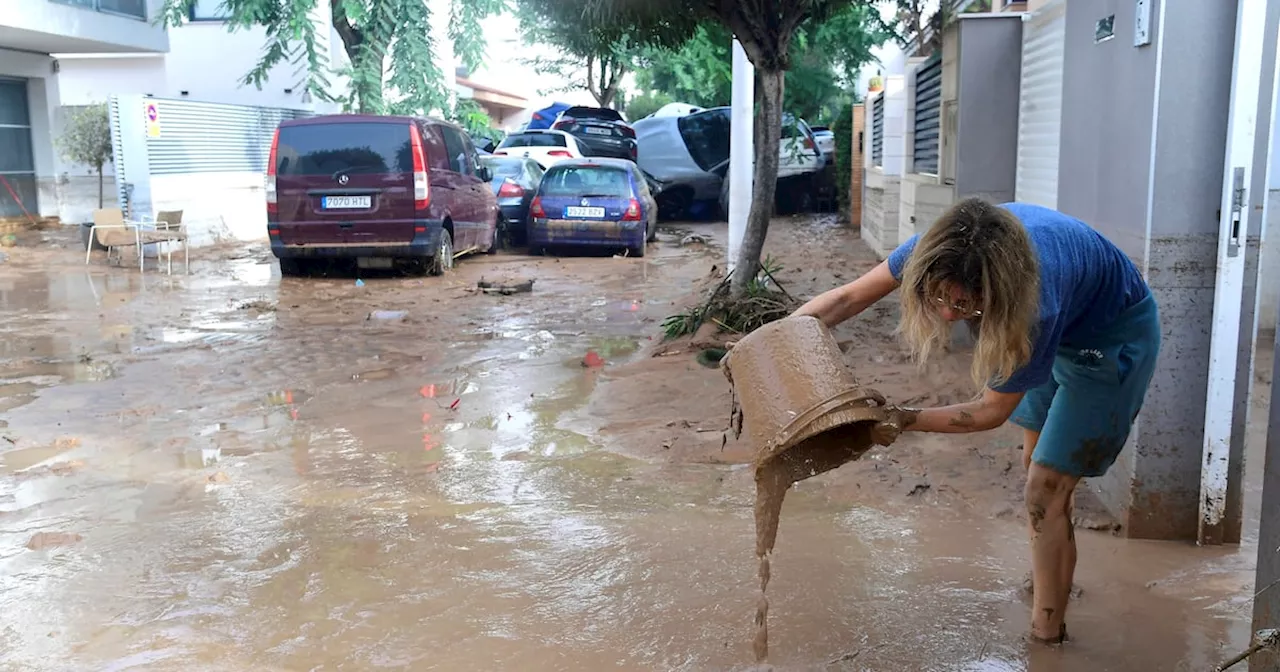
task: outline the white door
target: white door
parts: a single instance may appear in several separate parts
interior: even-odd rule
[[[1024,20],[1021,84],[1019,112],[1015,200],[1056,209],[1057,202],[1059,153],[1061,130],[1066,0],[1055,0]]]
[[[1249,190],[1255,170],[1266,170],[1266,165],[1254,165],[1255,140],[1259,133],[1268,134],[1271,118],[1258,118],[1259,96],[1273,97],[1275,87],[1274,76],[1265,77],[1262,63],[1265,42],[1275,43],[1274,23],[1268,32],[1268,0],[1251,0],[1238,3],[1227,139],[1220,207],[1220,221],[1202,463],[1198,541],[1202,544],[1221,544],[1223,534],[1222,525],[1227,500],[1228,470],[1245,266],[1245,236],[1247,231]]]

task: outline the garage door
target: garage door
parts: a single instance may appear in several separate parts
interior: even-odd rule
[[[1056,0],[1030,16],[1024,25],[1017,157],[1016,200],[1056,208],[1057,200],[1059,152],[1061,129],[1066,0]]]
[[[0,217],[22,216],[24,207],[30,213],[37,213],[36,190],[31,131],[26,81],[0,78]]]

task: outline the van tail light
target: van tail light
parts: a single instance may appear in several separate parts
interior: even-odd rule
[[[524,189],[514,182],[509,179],[504,179],[497,195],[500,198],[518,198],[523,197]]]
[[[276,128],[270,148],[264,186],[267,210],[270,215],[278,212],[277,169],[277,157],[279,137],[279,129]]]
[[[420,130],[416,124],[410,124],[411,149],[413,166],[414,203],[415,210],[424,210],[428,208],[430,201],[430,193],[424,148]]]
[[[632,198],[622,218],[622,221],[641,221],[641,208],[639,203],[636,199]]]
[[[532,217],[542,219],[546,219],[546,213],[542,205],[540,196],[536,196],[531,203],[529,212]]]
[[[572,158],[572,153],[566,150],[553,150],[548,152],[548,156],[555,157],[561,157]]]
[[[812,139],[806,136],[803,143],[804,148],[808,150],[815,150],[815,145]]]

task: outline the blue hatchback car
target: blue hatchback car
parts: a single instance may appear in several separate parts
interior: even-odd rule
[[[582,246],[624,248],[631,256],[644,257],[646,243],[656,240],[657,206],[646,178],[634,162],[621,159],[592,158],[561,161],[550,167],[543,177],[536,196],[530,205],[529,246],[533,251],[553,246]]]

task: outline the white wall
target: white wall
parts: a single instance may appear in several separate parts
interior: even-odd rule
[[[266,206],[262,173],[197,173],[182,175],[155,175],[150,178],[151,207],[154,212],[165,210],[183,210],[183,222],[187,225],[192,247],[221,242],[266,239]]]
[[[168,33],[152,21],[163,5],[163,0],[147,0],[148,15],[147,20],[104,13],[68,4],[37,0],[0,0],[0,45],[30,51],[45,53],[64,51],[89,52],[165,52],[170,46]]]
[[[1280,105],[1274,105],[1273,109],[1275,114],[1272,125],[1271,149],[1269,157],[1269,188],[1267,206],[1267,220],[1264,225],[1263,241],[1259,265],[1259,299],[1258,322],[1260,330],[1272,330],[1276,327],[1278,307],[1280,303],[1280,147],[1277,143],[1280,139]]]

